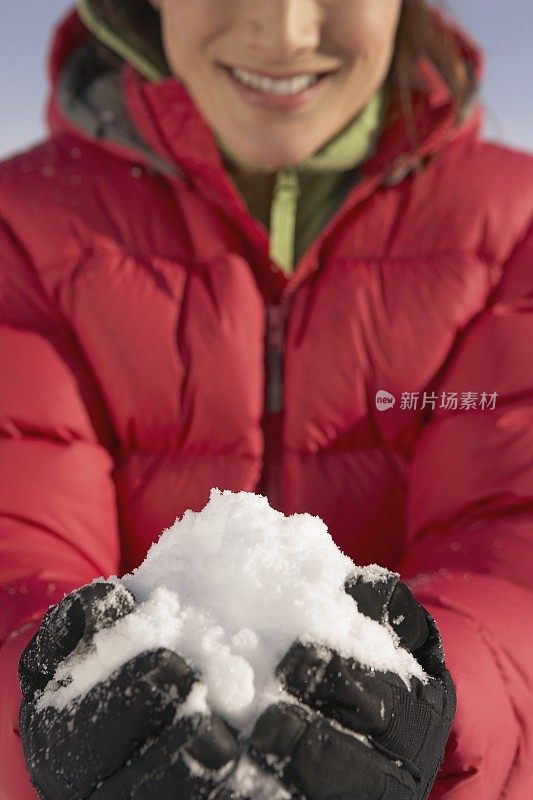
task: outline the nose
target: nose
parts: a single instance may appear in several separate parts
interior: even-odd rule
[[[318,48],[320,41],[320,15],[317,0],[251,0],[247,20],[247,33],[248,43],[253,52],[260,53],[264,60],[273,64],[293,61],[295,57]]]

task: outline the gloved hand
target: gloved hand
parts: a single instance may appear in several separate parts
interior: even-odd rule
[[[430,678],[425,685],[417,678],[411,678],[411,692],[396,674],[373,671],[324,648],[295,643],[278,667],[277,672],[285,687],[300,703],[283,703],[270,706],[259,719],[252,734],[251,755],[266,769],[273,769],[295,798],[310,800],[427,800],[443,755],[455,711],[456,699],[454,684],[444,662],[440,636],[434,621],[395,573],[383,573],[375,583],[366,583],[360,575],[346,587],[361,612],[394,629],[403,646],[411,650]]]
[[[239,754],[235,733],[217,715],[198,714],[180,717],[179,710],[197,677],[181,657],[164,649],[142,653],[112,674],[108,680],[98,684],[70,709],[58,710],[50,706],[38,710],[36,701],[61,662],[77,648],[89,646],[96,631],[111,625],[135,609],[134,597],[120,585],[98,581],[75,591],[48,612],[40,628],[23,653],[18,667],[23,696],[20,714],[20,728],[24,755],[30,776],[42,800],[160,800],[191,800],[199,798],[229,800],[236,797],[222,786],[223,777],[232,767]]]

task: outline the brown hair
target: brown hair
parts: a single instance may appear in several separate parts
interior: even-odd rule
[[[425,56],[435,65],[445,79],[451,91],[457,116],[461,115],[474,88],[473,79],[464,56],[460,50],[455,36],[449,29],[438,26],[426,0],[403,0],[393,57],[387,79],[393,91],[397,94],[410,138],[413,142],[417,142],[413,106],[413,91],[418,87],[419,79],[416,68],[418,57]]]

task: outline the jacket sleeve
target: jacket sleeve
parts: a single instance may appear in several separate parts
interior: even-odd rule
[[[486,309],[462,335],[438,385],[438,392],[477,392],[478,409],[436,410],[416,443],[411,463],[407,517],[408,546],[400,571],[421,603],[434,615],[441,630],[446,658],[457,686],[458,707],[446,757],[430,798],[452,800],[522,800],[533,795],[533,268],[533,226],[513,249]],[[479,408],[480,392],[497,393],[495,407]]]
[[[101,575],[116,573],[119,555],[116,506],[109,441],[109,433],[91,376],[73,336],[44,292],[24,250],[8,227],[0,221],[0,700],[0,799],[5,800],[33,800],[36,796],[25,771],[18,732],[19,692],[17,670],[20,655],[49,606],[73,589]]]

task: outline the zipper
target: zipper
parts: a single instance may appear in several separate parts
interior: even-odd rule
[[[293,272],[294,264],[296,219],[300,189],[297,171],[293,168],[284,168],[277,171],[271,206],[270,219],[269,254],[271,261],[281,269],[287,277]],[[284,410],[284,382],[283,377],[285,328],[288,306],[283,293],[280,303],[267,305],[266,336],[266,387],[265,412],[271,414],[278,414]]]
[[[292,298],[300,285],[314,269],[314,260],[309,256],[312,249],[316,255],[319,245],[345,216],[355,199],[361,202],[384,181],[382,174],[369,178],[350,192],[343,205],[312,246],[302,257],[302,262],[286,282],[278,296],[277,301],[266,305],[265,364],[265,404],[262,424],[264,436],[264,448],[262,469],[255,491],[268,497],[270,505],[280,511],[285,511],[284,499],[286,487],[285,467],[282,452],[283,448],[284,408],[284,368],[286,324]],[[276,267],[275,263],[271,260],[271,266]]]
[[[268,497],[270,505],[280,511],[283,509],[283,480],[282,476],[283,464],[281,458],[282,444],[284,385],[283,379],[285,324],[287,313],[287,305],[283,303],[268,305],[266,309],[266,326],[265,347],[266,351],[265,402],[262,424],[264,439],[264,450],[261,474],[255,491]]]
[[[267,413],[280,413],[283,409],[284,384],[283,375],[283,365],[285,330],[285,323],[287,315],[287,305],[283,303],[278,305],[271,305],[267,307],[266,352],[266,392],[265,409]]]
[[[271,242],[270,255],[275,264],[285,267],[284,271],[289,279],[283,289],[278,303],[267,305],[266,334],[266,388],[265,409],[266,413],[280,413],[284,407],[284,352],[286,323],[290,301],[298,287],[313,269],[310,259],[304,269],[301,265],[290,277],[288,266],[292,271],[294,248],[294,218],[297,208],[297,200],[299,193],[299,183],[296,171],[287,169],[278,171],[271,220]],[[358,183],[346,197],[341,207],[325,227],[310,249],[318,249],[317,245],[326,239],[330,232],[343,218],[357,194],[362,194],[361,201],[385,181],[382,175],[378,175],[364,184]],[[302,255],[301,261],[305,261],[309,251]]]

